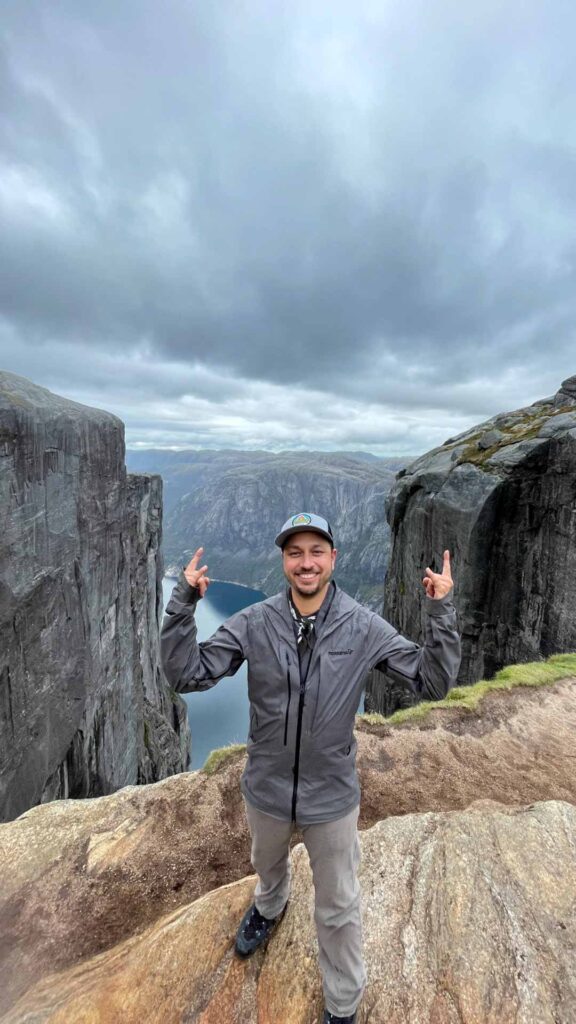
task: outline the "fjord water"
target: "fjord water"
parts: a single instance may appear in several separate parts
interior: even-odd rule
[[[244,663],[234,676],[224,678],[208,690],[181,695],[187,704],[192,741],[191,748],[191,771],[202,767],[210,751],[231,743],[246,743],[249,721],[246,664]],[[213,582],[204,599],[198,602],[196,613],[199,641],[207,639],[221,624],[224,620],[242,608],[265,598],[264,593],[246,587],[224,582]],[[177,580],[165,577],[163,581],[163,599],[165,608]]]

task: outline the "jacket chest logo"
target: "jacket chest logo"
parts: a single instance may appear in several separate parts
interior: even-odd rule
[[[350,655],[349,654],[353,653],[353,649],[347,649],[345,650],[340,650],[328,651],[328,654],[331,656]]]

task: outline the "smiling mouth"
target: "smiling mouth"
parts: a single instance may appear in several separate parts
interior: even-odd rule
[[[297,575],[299,579],[307,580],[311,580],[316,578],[319,575],[316,573],[308,573],[310,574],[299,573]]]

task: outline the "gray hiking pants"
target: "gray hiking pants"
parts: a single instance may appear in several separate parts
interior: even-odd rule
[[[366,973],[362,953],[360,889],[357,873],[360,862],[360,847],[357,830],[359,806],[340,820],[300,826],[312,869],[315,894],[315,919],[325,1002],[328,1011],[338,1016],[352,1015],[360,1001],[366,982]],[[244,800],[252,838],[251,862],[259,877],[255,891],[255,903],[262,916],[273,918],[280,913],[289,896],[291,869],[289,843],[294,826],[292,822],[279,820],[258,810]]]

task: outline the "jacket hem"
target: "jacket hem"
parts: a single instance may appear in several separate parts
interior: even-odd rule
[[[355,797],[350,803],[334,811],[322,814],[306,813],[300,815],[297,811],[296,820],[296,827],[317,824],[322,824],[340,819],[351,813],[360,803],[360,797]],[[255,799],[253,794],[249,793],[242,779],[241,778],[240,786],[242,794],[247,802],[258,811],[276,819],[286,822],[291,822],[292,818],[291,813],[284,815],[280,814],[276,808],[271,809],[269,805],[264,804]]]

